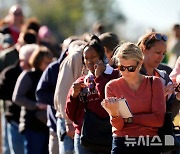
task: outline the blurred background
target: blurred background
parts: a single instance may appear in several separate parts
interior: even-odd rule
[[[168,34],[174,24],[180,22],[180,0],[150,0],[152,1],[146,0],[0,0],[0,18],[4,18],[7,14],[10,7],[11,6],[17,3],[21,4],[26,18],[33,17],[37,17],[41,22],[41,24],[46,25],[51,29],[59,42],[60,42],[65,38],[71,35],[80,35],[86,32],[91,32],[94,23],[98,21],[102,23],[106,26],[106,31],[110,31],[114,32],[119,35],[121,39],[132,41],[137,41],[138,37],[143,34],[147,30],[152,28],[158,31]]]
[[[0,0],[0,27],[5,19],[10,21],[8,17],[8,13],[10,8],[15,4],[20,4],[23,10],[20,14],[17,12],[13,14],[19,20],[22,16],[22,12],[24,13],[23,19],[27,20],[31,18],[37,18],[42,26],[43,27],[42,32],[38,33],[39,37],[44,37],[44,43],[53,43],[51,47],[54,49],[57,47],[59,48],[64,39],[68,38],[70,36],[78,36],[82,35],[86,33],[95,33],[95,26],[99,25],[103,26],[103,32],[106,31],[112,32],[118,35],[121,41],[126,41],[137,42],[139,37],[145,33],[149,31],[156,31],[167,35],[170,39],[169,44],[173,46],[175,42],[180,41],[180,0]],[[167,53],[164,58],[163,63],[168,64],[172,69],[178,56],[171,53],[171,49],[169,48]],[[1,44],[11,44],[16,43],[8,38],[2,37],[0,39],[0,50],[6,48],[5,46],[1,47]],[[172,36],[176,36],[172,30],[175,23],[178,28],[178,38]],[[17,26],[13,29],[19,35],[20,30]],[[175,120],[179,125],[180,118],[180,114]],[[2,134],[1,125],[0,126],[0,139]],[[52,33],[54,38],[47,38]],[[0,154],[2,145],[1,140],[0,141]],[[0,112],[2,110],[1,103],[0,105]],[[0,124],[1,122],[1,113],[0,115]],[[55,40],[56,44],[52,41]],[[53,46],[55,44],[59,46]]]

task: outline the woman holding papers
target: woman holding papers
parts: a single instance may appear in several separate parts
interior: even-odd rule
[[[157,146],[162,144],[158,142],[158,127],[161,127],[163,125],[165,110],[165,102],[163,88],[160,78],[154,77],[153,78],[139,74],[143,61],[143,54],[139,47],[132,43],[128,42],[117,48],[117,52],[116,56],[118,63],[118,68],[122,76],[121,78],[115,79],[106,84],[105,91],[105,98],[101,104],[111,117],[111,121],[113,134],[112,154],[132,154],[136,153],[141,154],[148,153],[159,154],[161,149]]]

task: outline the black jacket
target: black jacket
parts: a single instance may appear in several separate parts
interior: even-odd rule
[[[18,62],[14,65],[12,65],[6,68],[1,72],[0,77],[0,99],[4,100],[4,104],[5,116],[9,123],[12,120],[18,123],[19,123],[20,112],[21,108],[12,102],[12,96],[16,82],[16,81],[18,77],[22,71],[22,70],[19,65],[19,62]]]

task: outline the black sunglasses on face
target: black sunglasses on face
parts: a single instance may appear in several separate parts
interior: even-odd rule
[[[130,72],[135,72],[136,69],[138,65],[137,63],[137,66],[127,66],[119,65],[118,68],[120,71],[125,71],[126,69]]]
[[[154,39],[159,41],[163,40],[165,43],[168,39],[169,38],[165,35],[159,34],[155,34],[153,35],[148,39],[146,40],[144,44],[147,45],[149,42],[150,44],[150,41],[154,40]]]

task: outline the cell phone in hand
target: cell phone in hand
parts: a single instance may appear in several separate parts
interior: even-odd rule
[[[179,88],[180,90],[180,82],[176,88],[175,87],[175,92],[180,92]]]

